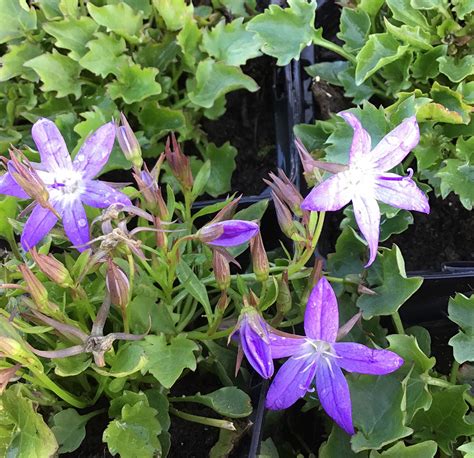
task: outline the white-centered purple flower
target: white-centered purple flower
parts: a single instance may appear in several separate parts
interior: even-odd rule
[[[377,200],[398,208],[429,213],[429,204],[426,196],[411,178],[411,175],[404,177],[388,172],[402,161],[413,148],[418,144],[420,135],[417,122],[414,116],[407,118],[399,125],[389,133],[372,150],[370,136],[355,116],[349,112],[344,112],[339,114],[353,128],[354,132],[349,158],[348,167],[337,164],[341,170],[314,188],[304,200],[301,206],[303,210],[322,211],[333,211],[338,210],[352,201],[356,220],[361,232],[367,241],[370,252],[368,267],[376,258],[380,228],[380,211]],[[336,165],[327,163],[329,167]]]
[[[257,223],[251,221],[241,220],[228,220],[210,224],[205,226],[199,230],[198,235],[199,239],[210,245],[222,247],[230,247],[240,245],[248,241],[258,233],[259,227]]]
[[[266,407],[273,410],[288,408],[309,391],[314,381],[321,405],[330,417],[349,434],[354,434],[349,388],[341,369],[364,374],[383,375],[397,370],[403,363],[403,359],[392,351],[372,349],[359,343],[336,342],[339,325],[338,305],[334,291],[326,279],[322,278],[313,289],[307,304],[304,321],[304,325],[306,336],[289,336],[270,331],[271,352],[273,358],[291,357],[281,367],[269,389],[266,400]]]
[[[105,208],[117,202],[127,206],[133,205],[126,195],[103,182],[92,179],[103,169],[109,158],[115,139],[115,125],[111,122],[102,126],[87,138],[72,161],[61,133],[53,122],[43,118],[33,125],[32,136],[41,158],[41,164],[32,164],[48,190],[50,203],[61,217],[66,235],[79,251],[83,251],[90,240],[89,225],[83,204],[98,208]],[[49,209],[36,205],[25,225],[21,238],[21,244],[26,251],[32,248],[54,227],[58,219]],[[16,182],[11,174],[11,163],[9,163],[9,171],[0,178],[0,193],[21,198],[29,197]]]

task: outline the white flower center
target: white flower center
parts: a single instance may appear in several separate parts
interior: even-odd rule
[[[54,198],[62,200],[73,200],[75,199],[84,192],[83,176],[80,172],[69,169],[60,169],[53,172],[36,171],[47,186],[51,198]]]

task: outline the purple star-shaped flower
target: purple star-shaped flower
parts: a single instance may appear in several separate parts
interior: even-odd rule
[[[107,162],[113,147],[116,128],[112,122],[103,125],[87,138],[72,161],[61,133],[53,122],[43,118],[33,125],[32,136],[41,158],[41,164],[34,164],[34,168],[48,190],[50,203],[61,217],[66,235],[79,251],[83,251],[90,238],[88,221],[83,204],[98,208],[105,208],[117,202],[130,207],[131,202],[126,195],[103,182],[92,179],[100,172]],[[58,219],[49,209],[36,205],[25,225],[21,238],[23,249],[28,250],[37,244],[54,226]],[[21,198],[29,197],[16,182],[11,174],[13,165],[9,162],[9,171],[0,178],[0,193]]]
[[[209,224],[200,229],[199,234],[200,238],[210,245],[221,247],[231,247],[239,245],[249,241],[252,237],[256,235],[259,230],[258,224],[252,221],[240,220],[228,220]]]
[[[313,289],[306,308],[304,323],[306,337],[299,336],[289,337],[270,331],[271,352],[273,358],[291,357],[281,367],[269,389],[266,400],[266,407],[273,410],[288,408],[309,391],[314,380],[321,405],[330,417],[349,434],[354,434],[349,388],[341,369],[351,372],[379,375],[388,374],[398,369],[403,363],[403,359],[391,351],[372,349],[359,343],[336,342],[339,324],[338,305],[334,291],[326,279],[322,278]]]
[[[427,197],[417,186],[410,176],[404,177],[387,172],[401,162],[406,156],[419,142],[419,129],[415,116],[407,118],[390,132],[372,150],[370,136],[355,116],[347,111],[339,114],[354,130],[348,166],[343,166],[339,164],[327,164],[338,166],[341,170],[314,188],[304,200],[301,206],[303,210],[322,211],[333,211],[338,210],[352,201],[356,220],[361,232],[369,244],[370,256],[366,267],[373,263],[376,257],[380,230],[380,211],[377,200],[398,208],[429,213],[429,205]]]

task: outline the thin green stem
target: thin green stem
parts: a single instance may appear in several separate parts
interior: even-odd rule
[[[354,64],[356,63],[356,58],[347,52],[340,46],[326,39],[321,36],[317,36],[313,39],[313,43],[316,45],[332,51],[338,54],[342,57]]]
[[[233,329],[234,328],[227,328],[226,330],[220,331],[210,335],[206,333],[196,331],[192,331],[188,333],[187,332],[187,337],[191,339],[203,341],[206,340],[214,340],[227,337],[232,333]]]
[[[450,373],[449,380],[452,384],[456,384],[457,380],[458,371],[460,364],[455,360],[454,360]]]
[[[228,430],[235,431],[236,429],[234,425],[231,421],[211,418],[194,415],[180,411],[170,406],[169,409],[170,413],[178,417],[192,422],[206,425]]]
[[[398,312],[398,310],[391,315],[395,327],[398,334],[405,334],[405,331],[402,323],[401,318]]]

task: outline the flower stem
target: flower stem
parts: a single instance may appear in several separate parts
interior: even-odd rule
[[[178,410],[170,406],[169,409],[170,413],[180,418],[193,422],[206,425],[220,428],[232,431],[235,431],[236,429],[233,423],[229,421],[199,416],[186,413]]]
[[[405,334],[405,331],[402,323],[401,318],[398,312],[398,310],[391,315],[395,327],[398,334]]]
[[[334,52],[338,54],[342,57],[354,64],[356,63],[356,58],[347,52],[340,46],[326,39],[321,36],[316,35],[313,39],[313,43],[318,46],[320,46],[324,48]]]
[[[458,370],[460,365],[455,359],[451,368],[449,380],[452,384],[456,384],[457,380]]]
[[[201,340],[215,340],[221,338],[228,337],[231,332],[233,331],[233,327],[221,331],[213,333],[215,334],[210,335],[206,333],[196,331],[192,331],[188,333],[187,332],[187,337],[191,339],[203,341]]]

